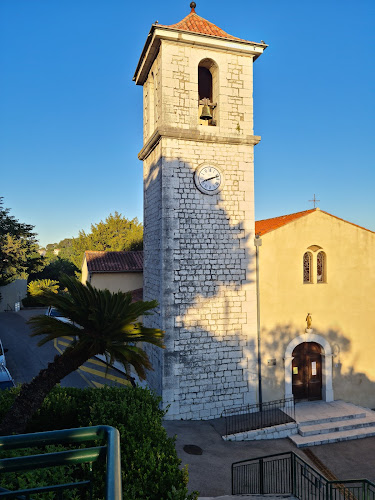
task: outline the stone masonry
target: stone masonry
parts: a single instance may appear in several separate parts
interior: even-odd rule
[[[145,317],[145,324],[165,330],[166,350],[148,349],[154,369],[149,375],[148,382],[162,396],[164,408],[169,406],[167,419],[208,419],[220,416],[223,410],[256,401],[256,306],[255,283],[253,149],[259,138],[253,135],[252,69],[254,54],[239,43],[212,41],[199,38],[198,43],[167,33],[160,29],[158,51],[151,56],[146,53],[142,56],[149,65],[144,78],[136,82],[144,86],[144,146],[139,156],[144,162],[144,300],[158,299],[159,306],[152,316]],[[199,124],[197,91],[198,81],[198,64],[209,58],[213,74],[216,126],[203,127]],[[194,173],[201,164],[214,165],[220,169],[224,178],[222,189],[215,195],[204,194],[195,186]]]

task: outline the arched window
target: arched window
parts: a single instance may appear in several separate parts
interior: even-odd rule
[[[309,252],[305,252],[303,256],[303,283],[312,283],[312,254]]]
[[[317,255],[317,283],[325,283],[326,281],[326,256],[324,252],[320,251]]]
[[[211,126],[217,125],[218,114],[217,111],[218,81],[218,69],[216,63],[210,59],[202,59],[198,66],[198,119],[200,125]],[[202,120],[201,117],[205,117]]]

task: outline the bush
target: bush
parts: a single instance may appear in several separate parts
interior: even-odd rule
[[[36,487],[46,487],[55,484],[64,484],[81,480],[85,480],[89,475],[89,464],[81,464],[79,465],[57,466],[49,468],[43,468],[20,472],[2,472],[1,477],[1,485],[11,491],[23,489],[30,489]],[[60,445],[49,445],[44,448],[37,448],[19,449],[4,451],[0,451],[0,458],[14,458],[45,453],[53,453],[63,451],[67,448]],[[64,500],[78,500],[82,498],[79,494],[80,490],[76,489],[64,491]],[[48,492],[41,494],[32,494],[33,500],[53,500],[57,498],[55,492]],[[23,495],[16,498],[26,498]]]
[[[32,281],[27,285],[28,293],[31,297],[37,297],[43,295],[43,291],[50,291],[56,293],[58,293],[59,286],[59,282],[55,280],[45,279],[37,280]]]
[[[162,425],[163,411],[159,409],[160,399],[146,389],[138,388],[128,388],[106,387],[98,389],[81,389],[56,387],[45,400],[42,407],[34,416],[27,431],[32,432],[95,425],[111,425],[120,431],[123,490],[123,498],[138,500],[183,500],[187,498],[194,499],[195,495],[187,495],[187,470],[179,468],[180,463],[174,447],[174,439],[168,437]],[[0,418],[2,418],[18,390],[0,391]],[[103,471],[101,467],[94,467],[96,490],[94,497],[99,499],[104,486]],[[75,472],[70,470],[66,481],[73,481]]]
[[[45,306],[45,303],[41,302],[40,299],[41,296],[45,290],[49,290],[55,293],[58,293],[59,285],[58,281],[54,280],[45,279],[41,280],[35,280],[30,282],[27,287],[28,289],[28,296],[21,300],[24,307],[41,307]]]

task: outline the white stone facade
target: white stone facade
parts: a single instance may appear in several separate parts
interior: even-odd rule
[[[159,307],[153,316],[145,317],[145,324],[164,329],[166,350],[150,349],[149,353],[154,369],[149,375],[149,383],[162,397],[164,407],[169,406],[167,419],[208,419],[220,416],[223,410],[256,401],[257,374],[256,361],[256,304],[255,281],[253,148],[260,138],[253,135],[252,73],[253,55],[238,43],[233,50],[195,45],[186,41],[165,39],[161,36],[159,51],[150,61],[147,78],[140,82],[144,87],[144,147],[139,156],[144,162],[144,300],[158,299]],[[213,81],[217,107],[215,111],[216,126],[201,127],[198,117],[198,64],[204,59],[212,59],[214,68]],[[204,163],[219,167],[224,179],[220,192],[211,196],[198,191],[194,181],[194,171]]]

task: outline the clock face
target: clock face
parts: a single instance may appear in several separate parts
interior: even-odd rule
[[[197,188],[202,192],[206,194],[215,194],[219,191],[222,186],[223,182],[223,175],[219,168],[209,164],[205,164],[200,166],[196,171],[194,177]]]

